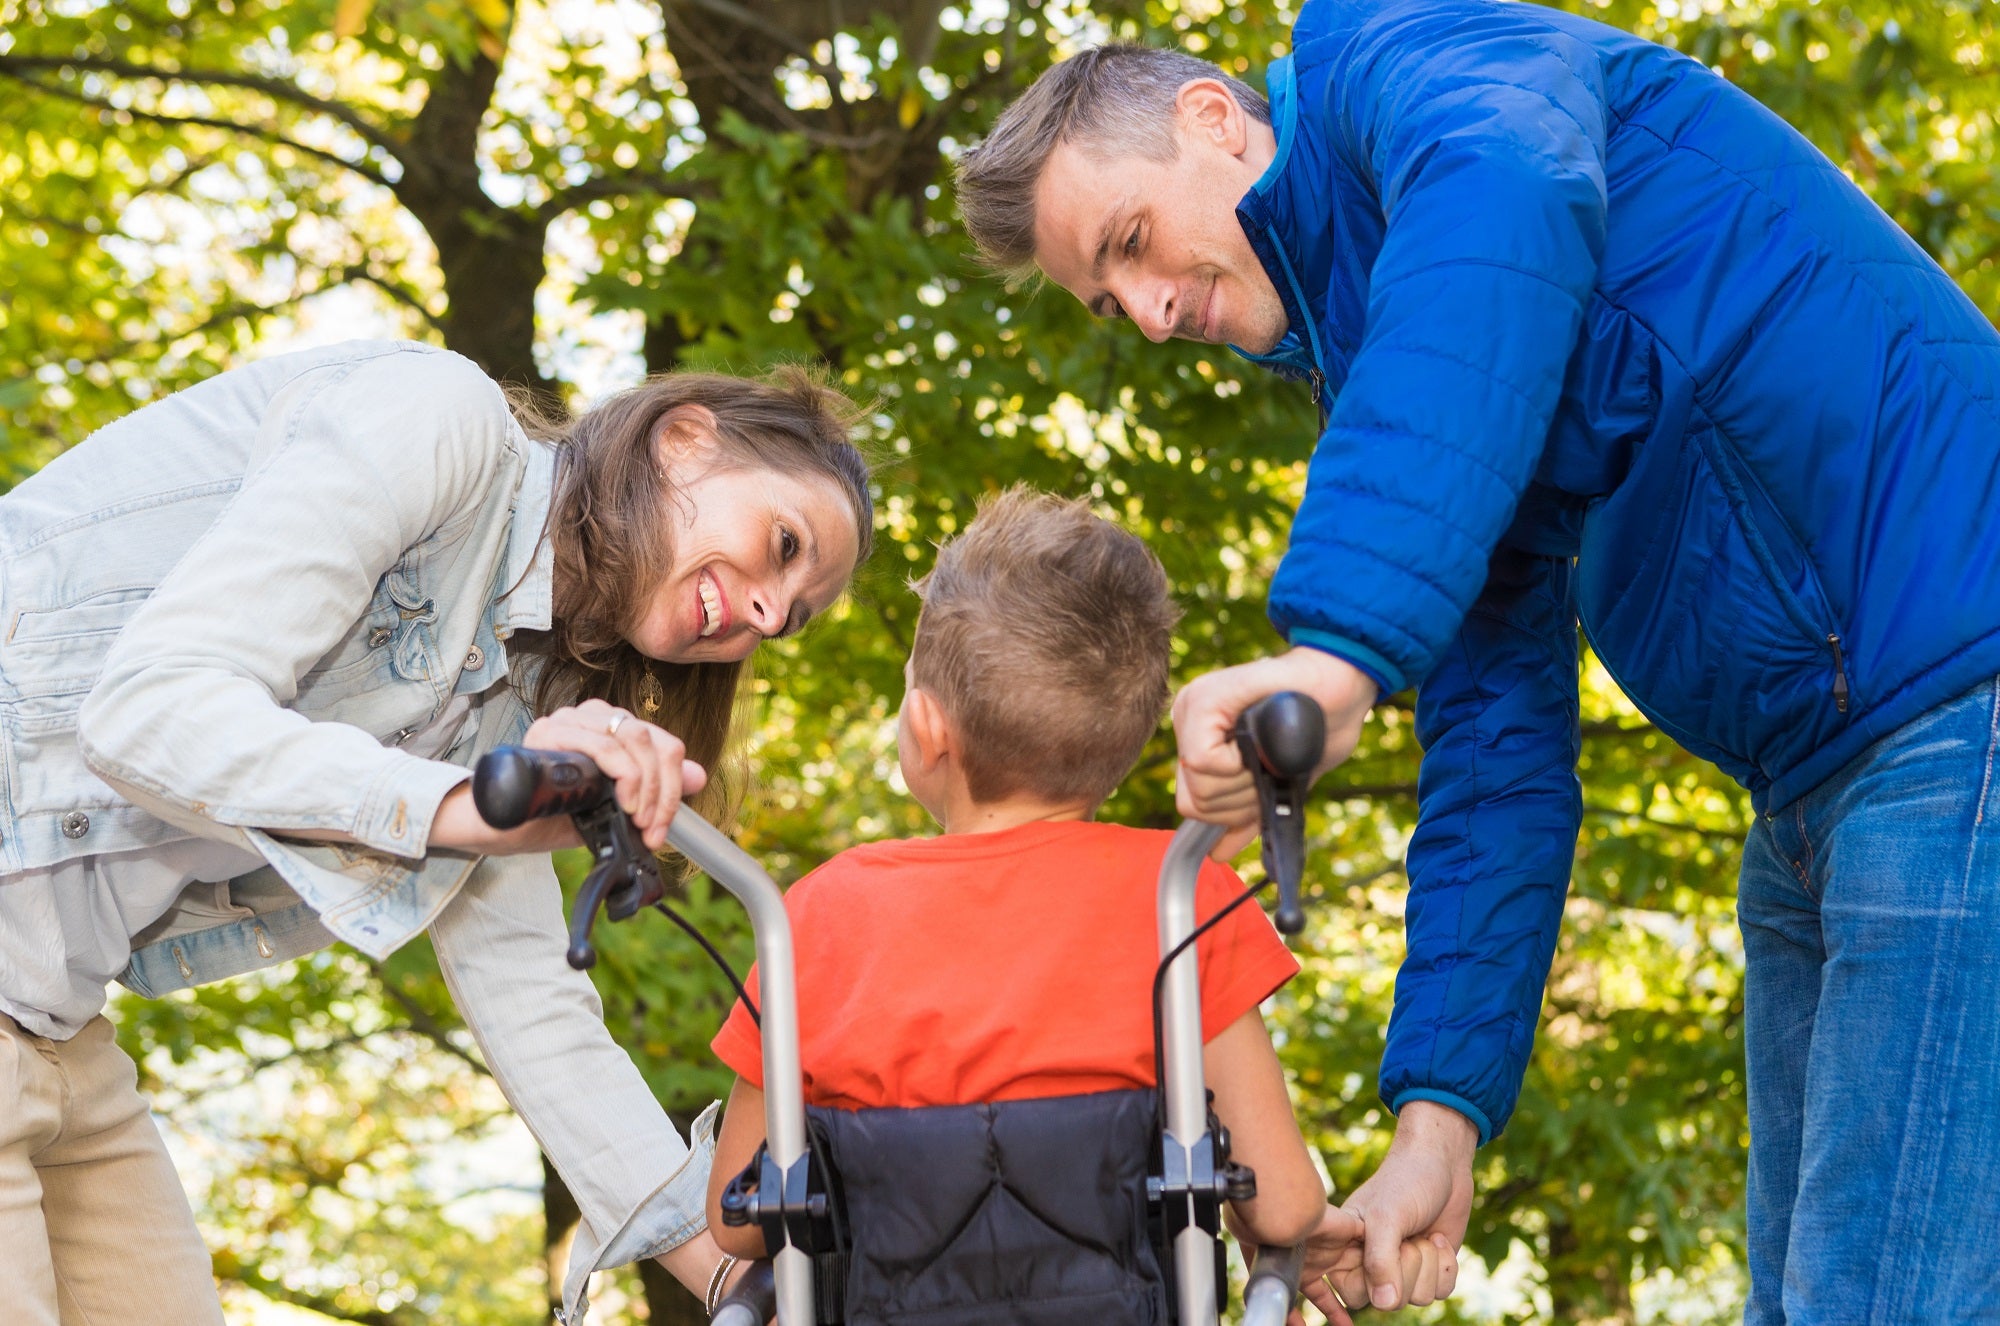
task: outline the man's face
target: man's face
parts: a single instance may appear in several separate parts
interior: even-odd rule
[[[1270,127],[1249,120],[1221,83],[1203,79],[1182,88],[1175,130],[1179,149],[1170,162],[1133,155],[1103,157],[1065,141],[1051,154],[1036,188],[1036,263],[1047,277],[1073,294],[1099,317],[1128,317],[1155,342],[1173,337],[1238,346],[1258,354],[1273,349],[1288,327],[1279,296],[1245,236],[1234,211],[1276,152]]]

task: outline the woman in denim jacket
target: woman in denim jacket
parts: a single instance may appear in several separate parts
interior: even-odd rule
[[[588,1273],[652,1255],[698,1293],[719,1260],[703,1224],[710,1116],[695,1125],[692,1154],[607,1031],[591,984],[567,967],[560,897],[547,852],[575,841],[566,822],[495,832],[470,805],[469,766],[490,747],[517,741],[592,755],[656,848],[683,793],[714,805],[743,663],[762,639],[791,632],[839,595],[872,540],[866,463],[849,441],[850,403],[796,370],[760,380],[676,374],[623,393],[545,438],[530,438],[498,387],[462,357],[411,343],[353,343],[249,364],[104,428],[0,499],[0,1274],[12,1322],[220,1323],[220,1306],[189,1206],[103,1010],[109,980],[152,995],[264,967],[342,939],[377,959],[428,928],[449,988],[498,1080],[578,1200],[583,1214],[564,1291],[565,1320],[579,1320]]]

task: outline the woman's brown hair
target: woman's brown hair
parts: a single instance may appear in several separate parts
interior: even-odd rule
[[[726,465],[831,481],[849,501],[858,533],[857,567],[873,549],[873,511],[868,460],[851,438],[867,412],[819,374],[799,366],[782,366],[758,378],[686,371],[655,376],[570,419],[550,410],[543,399],[510,391],[510,402],[526,433],[556,445],[558,458],[548,526],[554,565],[553,625],[544,637],[519,639],[520,648],[541,657],[528,702],[537,714],[597,697],[673,732],[711,775],[707,789],[689,803],[712,819],[727,820],[734,812],[743,782],[732,737],[749,672],[747,662],[677,664],[648,659],[625,640],[654,588],[671,569],[673,553],[668,507],[677,495],[659,463],[658,440],[671,412],[686,406],[704,406],[715,418],[714,440]]]

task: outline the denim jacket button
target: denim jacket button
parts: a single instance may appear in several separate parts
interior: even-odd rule
[[[82,838],[89,832],[90,822],[88,815],[81,811],[71,811],[63,816],[61,823],[61,830],[65,837],[73,840]]]
[[[464,670],[470,672],[479,672],[483,667],[484,661],[483,652],[476,644],[469,648],[464,665]]]
[[[389,642],[393,634],[392,628],[385,626],[374,628],[370,633],[368,639],[369,648],[380,648]]]

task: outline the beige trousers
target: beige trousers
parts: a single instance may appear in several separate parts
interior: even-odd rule
[[[115,1043],[111,1024],[100,1014],[67,1042],[35,1036],[0,1014],[0,1287],[7,1326],[220,1326],[223,1320],[209,1259],[185,1195],[137,1083],[136,1065]]]

